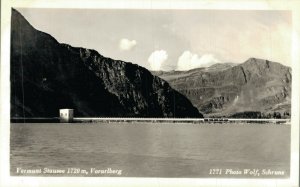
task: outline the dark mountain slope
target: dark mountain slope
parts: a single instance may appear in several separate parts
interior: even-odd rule
[[[77,116],[146,117],[203,117],[186,97],[171,88],[167,82],[153,75],[147,70],[137,65],[104,57],[94,50],[72,47],[66,44],[60,44],[50,35],[34,29],[20,13],[13,9],[11,23],[11,117],[51,117],[58,116],[58,110],[61,108],[74,108]]]

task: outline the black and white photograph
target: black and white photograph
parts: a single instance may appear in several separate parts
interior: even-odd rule
[[[295,34],[295,12],[288,9],[263,9],[147,8],[118,8],[88,7],[83,8],[34,6],[17,6],[12,4],[7,11],[9,23],[9,38],[7,66],[1,65],[1,74],[5,67],[9,82],[6,88],[8,107],[6,112],[8,121],[8,175],[15,178],[30,177],[47,178],[56,177],[90,179],[117,179],[121,178],[134,179],[239,179],[290,180],[294,174],[293,158],[300,156],[294,153],[293,127],[299,130],[299,97],[294,95],[300,92],[295,83],[299,77],[294,54],[296,44],[294,40]]]

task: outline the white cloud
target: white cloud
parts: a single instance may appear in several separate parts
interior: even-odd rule
[[[217,59],[211,54],[205,54],[201,56],[197,55],[199,54],[194,54],[189,51],[184,51],[180,57],[178,58],[177,69],[178,70],[184,71],[196,68],[203,67],[207,67],[213,64],[218,63],[221,61]]]
[[[125,51],[127,51],[133,49],[137,44],[136,40],[131,40],[124,38],[120,40],[119,45],[120,50]]]
[[[164,50],[157,50],[153,52],[152,52],[148,59],[148,61],[150,64],[151,69],[155,71],[161,70],[162,63],[166,61],[168,57],[168,55],[166,51]]]

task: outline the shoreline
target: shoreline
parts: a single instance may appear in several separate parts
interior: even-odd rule
[[[86,117],[74,118],[68,122],[60,122],[60,118],[54,117],[56,118],[11,118],[10,122],[12,123],[126,123],[137,123],[135,122],[144,123],[154,123],[152,124],[161,123],[181,123],[190,124],[217,123],[221,124],[232,123],[246,123],[273,124],[281,124],[290,125],[291,123],[291,119],[248,119],[226,118],[203,118],[199,119],[187,118],[92,118]]]

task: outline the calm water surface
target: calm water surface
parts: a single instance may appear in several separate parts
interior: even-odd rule
[[[290,149],[290,125],[260,124],[203,124],[199,125],[193,124],[128,124],[124,123],[120,124],[41,124],[16,124],[11,124],[11,175],[24,175],[16,172],[18,167],[28,169],[48,168],[55,169],[78,168],[89,171],[93,168],[104,170],[108,168],[122,170],[122,177],[202,177],[258,177],[256,176],[234,175],[225,174],[226,169],[238,170],[251,169],[267,169],[285,171],[284,175],[278,177],[289,177]],[[222,169],[222,175],[209,175],[210,169]],[[117,176],[112,174],[94,175],[97,176]],[[277,177],[279,176],[258,176],[262,177]],[[52,176],[56,174],[43,174]],[[86,175],[81,176],[93,176],[92,174]]]

